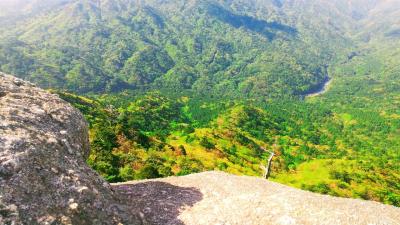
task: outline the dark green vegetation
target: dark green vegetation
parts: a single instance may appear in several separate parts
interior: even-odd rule
[[[179,175],[215,169],[237,174],[262,175],[260,164],[264,164],[268,156],[260,147],[264,147],[277,153],[272,166],[272,179],[293,186],[327,194],[376,200],[400,206],[400,66],[399,32],[400,5],[394,1],[335,0],[287,1],[224,1],[208,0],[176,1],[90,0],[41,1],[45,7],[26,1],[25,7],[0,7],[0,69],[32,81],[46,88],[52,88],[84,113],[90,124],[92,152],[88,163],[109,181],[119,181]],[[312,98],[304,98],[304,94],[316,92],[326,80],[327,74],[333,79],[328,92]]]

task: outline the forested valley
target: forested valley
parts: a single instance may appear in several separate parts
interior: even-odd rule
[[[169,0],[72,0],[42,1],[43,6],[32,0],[26,0],[23,7],[16,7],[17,3],[0,2],[0,70],[28,80],[59,95],[81,111],[89,123],[90,131],[91,153],[88,164],[110,182],[183,175],[210,170],[218,170],[241,175],[261,176],[269,154],[263,148],[275,153],[272,163],[271,180],[310,191],[337,196],[367,199],[400,206],[400,26],[400,4],[395,1],[388,2],[356,0],[351,1],[249,0],[191,0],[187,1]],[[328,80],[330,84],[323,93],[313,96],[308,95],[319,91]]]

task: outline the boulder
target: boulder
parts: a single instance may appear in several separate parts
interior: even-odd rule
[[[36,87],[32,84],[8,75],[0,74],[0,224],[115,224],[127,222],[132,225],[135,221],[134,213],[124,214],[128,211],[122,206],[118,204],[118,198],[114,193],[110,185],[95,172],[87,166],[86,162],[89,152],[88,129],[87,123],[81,113],[56,95],[47,92]]]

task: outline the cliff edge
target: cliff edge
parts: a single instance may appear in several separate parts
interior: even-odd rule
[[[171,177],[151,180],[135,181],[112,185],[121,195],[125,195],[124,200],[129,204],[131,209],[141,213],[147,224],[161,224],[170,225],[174,224],[197,225],[221,224],[250,225],[293,225],[297,224],[318,225],[400,225],[400,208],[370,201],[342,198],[318,194],[297,189],[255,177],[237,176],[219,172],[205,172],[181,177]],[[179,212],[176,211],[176,206],[181,206]]]
[[[292,188],[258,178],[230,175],[219,172],[209,172],[185,176],[123,183],[110,185],[85,164],[89,152],[88,131],[86,123],[81,113],[56,96],[40,89],[29,83],[8,75],[0,73],[0,224],[179,224],[347,224],[400,224],[400,209],[395,207],[374,202],[325,196]]]

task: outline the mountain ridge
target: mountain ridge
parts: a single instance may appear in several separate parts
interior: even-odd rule
[[[180,86],[195,92],[200,90],[195,86],[202,86],[209,82],[214,90],[220,86],[229,85],[237,87],[254,85],[250,78],[242,75],[254,73],[246,69],[246,65],[252,64],[259,69],[263,63],[258,59],[265,58],[273,63],[284,63],[290,73],[299,75],[294,83],[287,80],[278,81],[273,75],[255,71],[254,76],[279,87],[276,94],[266,89],[268,95],[263,97],[282,96],[281,89],[289,89],[289,95],[296,96],[322,82],[323,76],[319,71],[342,55],[355,51],[354,46],[363,46],[366,40],[378,41],[396,37],[399,28],[395,26],[400,7],[395,1],[324,1],[320,0],[308,1],[253,1],[245,3],[239,3],[235,1],[193,1],[182,3],[175,1],[121,1],[60,0],[46,6],[46,1],[7,2],[13,6],[3,7],[3,11],[10,7],[21,11],[22,19],[18,21],[18,12],[11,20],[12,26],[7,26],[7,16],[0,20],[4,24],[0,38],[3,55],[0,59],[2,71],[15,73],[44,87],[57,87],[80,93],[95,92],[100,93],[145,87],[152,89],[161,87],[173,92],[172,86]],[[239,78],[231,80],[226,84],[214,76],[230,77],[226,70],[236,71],[237,67],[245,68]],[[135,68],[132,64],[145,63],[160,65],[169,64],[168,60],[174,61],[173,67],[161,70],[156,67]],[[203,76],[193,76],[189,82],[179,73],[174,74],[175,70],[186,72],[185,66]],[[146,49],[150,47],[163,54],[149,59]],[[268,59],[268,52],[273,52],[277,57]],[[85,80],[87,84],[83,86],[77,79]],[[381,19],[384,13],[388,19]],[[393,26],[387,26],[390,20]],[[16,62],[13,58],[18,58],[20,62]],[[16,7],[23,4],[27,7]],[[243,37],[238,40],[235,36]],[[226,35],[221,34],[222,29]]]

